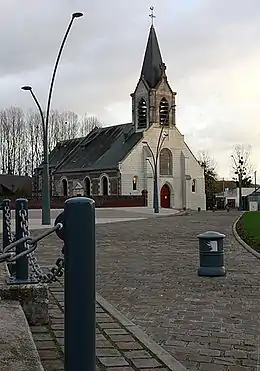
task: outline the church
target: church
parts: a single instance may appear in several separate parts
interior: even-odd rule
[[[177,128],[175,106],[176,93],[172,90],[168,81],[166,71],[166,66],[162,58],[154,25],[152,24],[150,29],[140,76],[137,86],[131,95],[132,103],[132,122],[120,125],[98,128],[94,128],[86,137],[67,140],[58,143],[50,154],[49,159],[51,175],[51,190],[52,196],[70,196],[83,195],[90,196],[101,195],[105,196],[114,195],[136,195],[147,194],[147,203],[149,207],[153,207],[154,181],[157,180],[159,206],[165,208],[184,208],[205,210],[206,206],[204,170],[185,142],[184,137]],[[38,168],[36,186],[39,192],[41,187],[41,168]]]

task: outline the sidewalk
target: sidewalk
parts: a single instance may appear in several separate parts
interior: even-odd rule
[[[157,217],[174,215],[178,213],[179,211],[175,209],[160,209],[158,214],[154,214],[154,210],[152,208],[144,207],[120,207],[116,208],[96,208],[96,224],[101,224],[132,221],[137,220],[141,220],[153,217]],[[60,209],[51,210],[51,225],[42,225],[41,214],[41,210],[37,209],[32,209],[34,210],[29,210],[29,230],[34,230],[45,229],[53,226],[55,222],[56,216],[63,211]],[[12,210],[12,232],[15,228],[15,217],[14,210]],[[2,233],[2,213],[0,213],[0,233]]]
[[[124,317],[101,297],[97,294],[96,314],[97,318],[96,331],[96,371],[157,371],[185,371],[186,369],[177,361],[145,335],[142,330]],[[58,282],[50,285],[50,326],[36,326],[30,328],[45,371],[64,370],[64,291],[62,282]]]

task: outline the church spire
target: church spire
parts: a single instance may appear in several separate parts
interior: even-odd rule
[[[154,88],[159,81],[162,73],[161,69],[163,63],[159,46],[155,30],[153,23],[154,16],[153,11],[153,7],[151,7],[151,12],[152,12],[150,16],[152,20],[151,26],[145,53],[141,72],[141,76],[146,81],[150,88]]]

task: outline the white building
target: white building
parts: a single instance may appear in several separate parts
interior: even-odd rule
[[[154,26],[152,25],[150,30],[141,72],[140,78],[134,91],[131,95],[132,101],[132,123],[102,128],[95,128],[87,137],[59,142],[50,155],[50,165],[52,173],[52,195],[67,196],[81,194],[97,196],[128,195],[140,195],[147,191],[148,206],[153,206],[154,158],[158,153],[158,180],[159,202],[161,207],[201,209],[205,211],[206,205],[204,175],[203,169],[185,142],[184,137],[179,131],[176,125],[175,100],[177,95],[171,88],[166,75],[166,67],[162,59]],[[42,166],[36,170],[36,193],[41,194]]]

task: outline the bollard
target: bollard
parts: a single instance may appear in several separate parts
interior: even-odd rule
[[[227,273],[224,264],[224,259],[223,242],[226,235],[216,232],[212,231],[208,231],[197,236],[199,240],[200,264],[198,271],[198,276],[211,276],[209,277],[218,276],[223,276]]]
[[[28,199],[19,198],[21,199],[16,199],[15,204],[15,229],[16,233],[15,234],[16,240],[20,239],[25,236],[28,231]],[[16,260],[15,272],[15,276],[9,277],[6,279],[7,283],[11,285],[24,284],[36,283],[37,282],[32,280],[27,276],[29,275],[28,258],[26,254],[20,258]],[[26,250],[26,243],[22,243],[16,246],[16,255],[17,255]]]
[[[65,288],[64,293],[65,320],[64,339],[65,337],[64,371],[80,371],[84,370],[93,371],[96,369],[95,343],[96,321],[95,274],[96,270],[95,253],[95,204],[93,200],[85,197],[75,197],[65,201],[64,214],[64,265],[65,269],[64,284]]]

